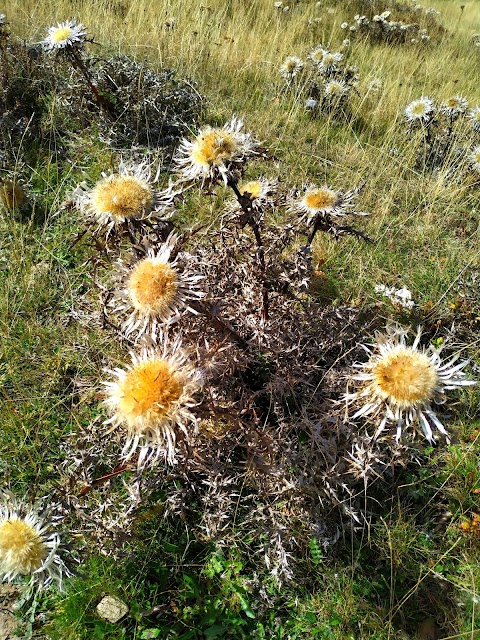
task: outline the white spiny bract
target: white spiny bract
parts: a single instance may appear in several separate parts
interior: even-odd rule
[[[419,327],[412,345],[408,345],[407,340],[408,331],[397,326],[389,329],[386,334],[377,333],[375,348],[361,344],[369,356],[367,363],[353,365],[362,372],[352,376],[352,381],[359,389],[355,392],[346,394],[345,399],[348,405],[359,407],[350,418],[354,421],[363,416],[376,424],[375,438],[379,437],[388,424],[396,430],[396,441],[400,439],[403,431],[418,423],[429,443],[434,441],[433,429],[437,429],[448,441],[448,434],[433,407],[434,404],[445,404],[447,391],[476,383],[467,378],[463,370],[469,361],[459,361],[460,354],[456,354],[447,360],[442,360],[441,354],[444,344],[438,347],[431,344],[425,348],[420,346],[422,331]]]
[[[51,52],[83,47],[86,37],[86,28],[75,20],[70,20],[63,23],[58,23],[58,25],[49,27],[47,37],[41,43],[46,50]]]
[[[182,139],[174,159],[180,183],[186,183],[197,182],[211,184],[221,181],[226,184],[229,180],[238,178],[248,157],[255,155],[258,144],[249,133],[242,132],[243,122],[235,116],[223,127],[213,127],[207,126],[200,130],[196,137],[192,140]]]
[[[59,553],[60,543],[60,537],[56,527],[58,519],[54,515],[52,506],[45,509],[38,503],[32,506],[15,498],[10,492],[4,491],[0,499],[0,572],[2,580],[15,581],[24,577],[29,577],[29,589],[46,587],[53,582],[61,590],[64,576],[70,575]]]

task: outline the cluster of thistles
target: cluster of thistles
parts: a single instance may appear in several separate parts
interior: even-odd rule
[[[288,56],[280,67],[280,73],[286,81],[286,87],[301,90],[306,97],[305,109],[313,116],[323,113],[343,112],[348,105],[349,98],[354,91],[358,81],[357,67],[345,64],[345,55],[341,51],[333,52],[323,45],[319,45],[310,51],[305,62],[297,56]],[[345,40],[341,49],[348,49],[349,41]]]
[[[460,95],[455,95],[438,104],[432,97],[423,96],[410,102],[404,110],[404,115],[409,127],[420,132],[421,144],[418,155],[417,164],[422,164],[434,168],[445,166],[447,161],[451,169],[454,162],[458,168],[466,168],[478,176],[480,172],[480,147],[479,143],[480,123],[480,106],[476,105],[470,107],[466,98]]]

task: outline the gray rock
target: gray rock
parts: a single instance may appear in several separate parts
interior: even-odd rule
[[[98,604],[96,608],[97,614],[102,618],[112,623],[115,623],[122,619],[128,612],[128,607],[124,602],[117,598],[112,596],[105,596]]]

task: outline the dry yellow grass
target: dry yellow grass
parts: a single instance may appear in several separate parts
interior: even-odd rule
[[[202,3],[192,1],[110,0],[81,0],[74,5],[68,0],[40,3],[30,0],[6,0],[4,8],[15,32],[25,37],[41,40],[49,25],[74,17],[84,23],[97,42],[111,49],[125,51],[176,69],[199,80],[201,86],[226,99],[232,97],[239,106],[257,105],[261,96],[273,98],[272,83],[278,86],[278,66],[288,54],[305,55],[310,48],[321,43],[337,46],[345,35],[339,27],[343,20],[352,18],[351,12],[338,7],[316,7],[317,3],[293,3],[288,13],[276,10],[270,0],[253,0],[242,2],[218,0]],[[360,69],[362,78],[380,77],[385,80],[386,90],[373,111],[387,118],[398,110],[398,105],[410,100],[413,82],[416,91],[440,89],[446,93],[457,90],[460,82],[464,93],[473,97],[476,90],[475,74],[471,72],[479,53],[470,46],[469,38],[475,30],[480,30],[480,7],[476,1],[464,2],[463,13],[457,3],[438,0],[430,4],[442,11],[442,20],[452,31],[452,44],[439,55],[436,46],[417,55],[409,49],[354,44],[353,58]]]

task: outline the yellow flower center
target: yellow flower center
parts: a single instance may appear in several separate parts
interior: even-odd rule
[[[56,42],[60,42],[64,41],[71,35],[72,31],[72,29],[68,27],[61,27],[56,30],[51,36],[52,41]]]
[[[198,137],[195,141],[192,148],[191,155],[194,162],[203,166],[210,166],[214,164],[218,165],[222,164],[226,161],[230,160],[237,147],[237,142],[234,136],[230,132],[223,130],[212,130]]]
[[[459,104],[459,100],[456,98],[449,98],[446,102],[447,107],[452,108],[458,108],[460,103]]]
[[[335,63],[335,58],[333,54],[329,53],[324,53],[322,59],[322,64],[325,66],[330,66]]]
[[[14,182],[8,180],[1,184],[0,185],[0,201],[4,207],[8,210],[12,210],[19,206],[24,202],[25,198],[24,192],[20,186]]]
[[[150,258],[145,258],[137,263],[133,269],[128,281],[128,290],[131,301],[135,309],[143,313],[153,312],[159,314],[163,312],[167,312],[178,290],[178,281],[176,272],[168,263],[160,262]]]
[[[97,214],[103,215],[107,215],[115,220],[121,221],[138,217],[152,210],[154,201],[153,192],[149,185],[143,181],[133,176],[115,176],[100,181],[94,188],[91,194],[91,203],[94,210]]]
[[[413,114],[418,115],[422,115],[426,113],[426,106],[425,104],[420,102],[414,105],[411,110]]]
[[[256,199],[261,195],[262,189],[262,184],[258,181],[251,181],[241,186],[239,190],[242,195],[248,192],[252,199]]]
[[[133,423],[138,418],[145,420],[159,418],[167,414],[174,403],[179,400],[182,393],[183,387],[173,367],[168,361],[161,359],[156,359],[139,363],[129,371],[119,385],[121,395],[118,408],[120,414],[124,416],[129,423]]]
[[[382,358],[373,366],[372,373],[373,377],[372,386],[377,394],[384,399],[406,408],[413,406],[417,403],[427,402],[432,399],[438,380],[438,374],[430,359],[424,354],[408,348],[402,347],[393,351]]]
[[[312,189],[307,191],[303,199],[304,205],[311,210],[321,210],[333,206],[337,201],[337,195],[333,190],[326,188],[321,189]]]
[[[329,94],[333,95],[337,95],[342,93],[343,92],[343,88],[342,84],[335,82],[331,82],[327,85],[326,89]]]
[[[40,536],[32,526],[21,519],[9,519],[0,523],[0,565],[4,572],[11,572],[24,575],[32,573],[40,567],[44,558],[48,555],[47,549]]]
[[[315,62],[321,62],[323,59],[324,55],[324,51],[320,49],[321,50],[316,50],[312,52],[311,57]]]

